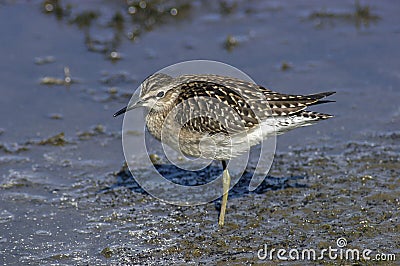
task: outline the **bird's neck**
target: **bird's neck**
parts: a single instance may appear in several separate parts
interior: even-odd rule
[[[172,109],[173,108],[164,108],[159,110],[155,109],[151,109],[148,114],[147,117],[146,121],[147,119],[146,125],[149,131],[156,139],[161,140],[161,135],[163,130],[168,130],[168,127],[172,126],[172,121],[169,121],[172,119],[167,119],[168,114],[169,114]]]

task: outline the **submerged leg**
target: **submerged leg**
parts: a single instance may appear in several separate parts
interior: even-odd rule
[[[222,198],[221,207],[219,218],[219,226],[223,226],[224,225],[224,221],[227,203],[228,199],[228,195],[230,184],[231,179],[227,168],[227,163],[223,159],[222,163],[223,169],[223,194]]]

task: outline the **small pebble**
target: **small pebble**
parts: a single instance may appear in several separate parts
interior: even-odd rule
[[[48,116],[49,118],[57,120],[63,119],[63,115],[58,113],[50,113]]]

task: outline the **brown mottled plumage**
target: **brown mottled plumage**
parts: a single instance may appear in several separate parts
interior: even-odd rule
[[[326,92],[308,95],[292,95],[279,93],[247,81],[229,77],[216,75],[185,75],[174,78],[165,74],[157,73],[147,78],[142,84],[139,98],[135,100],[114,115],[114,117],[139,106],[145,106],[149,112],[146,118],[146,124],[149,131],[153,136],[186,155],[190,156],[221,160],[224,168],[223,181],[223,198],[219,223],[223,225],[230,179],[226,166],[226,161],[248,150],[249,146],[257,145],[265,138],[286,132],[299,127],[310,125],[318,121],[332,117],[331,115],[307,111],[307,107],[331,101],[322,100],[335,92]]]

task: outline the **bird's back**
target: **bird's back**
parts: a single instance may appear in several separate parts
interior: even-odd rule
[[[207,157],[200,150],[200,142],[207,137],[221,149],[231,148],[242,143],[244,138],[250,139],[250,146],[256,144],[269,135],[280,134],[298,127],[309,125],[333,116],[304,110],[309,106],[327,102],[322,99],[334,93],[330,92],[319,93],[310,95],[291,95],[279,93],[249,82],[234,78],[216,75],[185,75],[173,79],[170,84],[179,94],[173,104],[173,119],[168,121],[169,128],[166,132],[170,134],[169,139],[174,139],[174,144],[187,155]],[[212,159],[227,159],[229,153],[221,150],[218,157]]]

